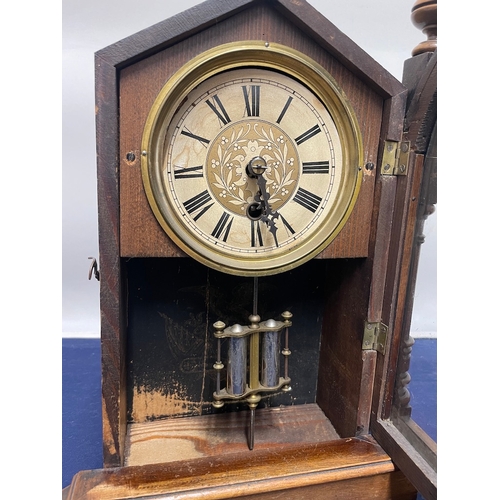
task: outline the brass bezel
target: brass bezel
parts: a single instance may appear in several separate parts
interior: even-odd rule
[[[231,274],[246,276],[259,276],[275,274],[295,268],[314,257],[333,241],[345,224],[352,211],[360,190],[362,175],[360,163],[363,154],[361,134],[355,114],[343,92],[328,72],[308,56],[283,45],[258,41],[246,41],[220,45],[197,56],[180,68],[167,82],[158,95],[148,115],[143,133],[141,165],[143,182],[147,197],[156,219],[175,244],[189,255],[210,268]],[[322,101],[337,126],[342,146],[342,154],[344,165],[338,199],[326,220],[308,239],[293,249],[274,256],[245,257],[225,255],[192,235],[185,227],[163,191],[161,177],[163,141],[168,127],[176,111],[190,91],[212,76],[225,71],[249,66],[282,72],[294,78],[307,87]]]

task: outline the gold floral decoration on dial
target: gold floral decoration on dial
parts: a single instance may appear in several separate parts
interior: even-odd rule
[[[208,152],[206,173],[208,182],[214,197],[229,211],[240,216],[245,214],[248,208],[254,201],[256,189],[255,182],[249,176],[247,167],[251,160],[256,157],[264,158],[268,167],[263,174],[269,187],[270,198],[268,201],[274,210],[279,210],[293,195],[298,183],[299,171],[297,167],[299,155],[293,141],[282,129],[271,123],[253,119],[247,119],[228,126],[213,140]]]

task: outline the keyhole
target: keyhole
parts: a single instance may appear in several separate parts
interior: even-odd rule
[[[252,220],[259,220],[263,213],[263,211],[260,203],[251,203],[247,208],[246,213],[247,211],[247,216]]]

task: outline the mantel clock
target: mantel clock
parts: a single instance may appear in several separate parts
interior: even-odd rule
[[[211,0],[96,53],[97,134],[99,203],[104,469],[77,474],[65,498],[305,498],[415,498],[417,489],[428,498],[435,498],[435,448],[412,421],[404,382],[409,360],[409,323],[420,225],[432,200],[434,134],[436,57],[428,45],[409,61],[403,86],[305,1]]]

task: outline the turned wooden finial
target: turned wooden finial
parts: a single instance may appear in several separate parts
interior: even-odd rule
[[[413,49],[412,56],[427,52],[434,52],[437,47],[437,0],[417,0],[412,8],[411,19],[414,26],[421,30],[427,36],[427,40],[422,42]]]

